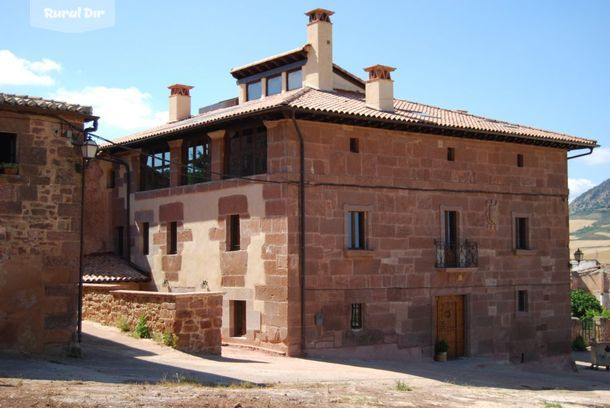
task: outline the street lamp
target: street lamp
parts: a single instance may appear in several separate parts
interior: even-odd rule
[[[96,157],[98,147],[97,143],[89,136],[84,142],[81,146],[81,151],[83,158],[87,161],[88,161],[92,159]]]
[[[580,249],[579,247],[575,252],[574,255],[575,260],[578,262],[579,265],[582,260],[584,254],[583,253]]]

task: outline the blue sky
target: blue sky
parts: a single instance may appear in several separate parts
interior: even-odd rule
[[[193,84],[193,109],[236,95],[235,81],[229,74],[230,68],[305,44],[305,11],[318,6],[334,10],[334,58],[336,63],[361,76],[363,67],[378,63],[398,67],[394,75],[396,97],[453,109],[464,109],[475,114],[595,139],[603,146],[610,145],[610,1],[527,0],[367,1],[351,0],[295,1],[154,1],[116,0],[115,24],[109,28],[79,33],[65,33],[32,27],[30,23],[30,0],[3,0],[0,4],[0,91],[64,99],[92,105],[101,118],[100,135],[117,137],[164,121],[166,117],[168,85],[174,83]],[[601,147],[594,155],[570,161],[569,176],[572,193],[578,193],[610,177],[610,148]],[[82,0],[83,7],[93,0]]]

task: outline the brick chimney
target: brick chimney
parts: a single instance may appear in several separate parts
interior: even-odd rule
[[[333,69],[332,46],[332,24],[329,17],[334,14],[334,11],[318,8],[305,13],[309,19],[307,27],[308,58],[306,63],[303,68],[303,74],[304,86],[322,90],[333,90]]]
[[[191,103],[190,90],[194,88],[191,86],[179,84],[169,85],[170,92],[169,101],[169,122],[173,122],[182,120],[191,117]]]
[[[390,73],[395,70],[395,68],[382,65],[375,65],[363,69],[370,74],[365,86],[366,102],[367,106],[380,111],[392,112],[394,111],[393,100],[393,82]]]

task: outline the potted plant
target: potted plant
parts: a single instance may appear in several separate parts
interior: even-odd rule
[[[15,175],[19,173],[18,172],[19,167],[17,163],[1,163],[0,166],[2,169],[3,174],[11,175]]]
[[[448,343],[444,340],[440,340],[435,343],[434,351],[435,349],[435,361],[444,362],[448,361],[447,360],[447,352],[449,348],[449,347]]]

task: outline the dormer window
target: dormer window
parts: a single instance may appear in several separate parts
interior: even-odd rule
[[[297,70],[291,71],[287,73],[287,89],[288,91],[300,88],[302,87],[303,79],[302,75],[302,71],[303,70],[299,69]]]
[[[272,76],[267,78],[267,84],[266,95],[269,96],[281,93],[282,89],[282,78],[281,73],[280,75]]]
[[[259,80],[257,81],[251,82],[247,84],[247,95],[246,100],[249,101],[253,100],[260,99],[262,95],[262,90],[261,81]]]

